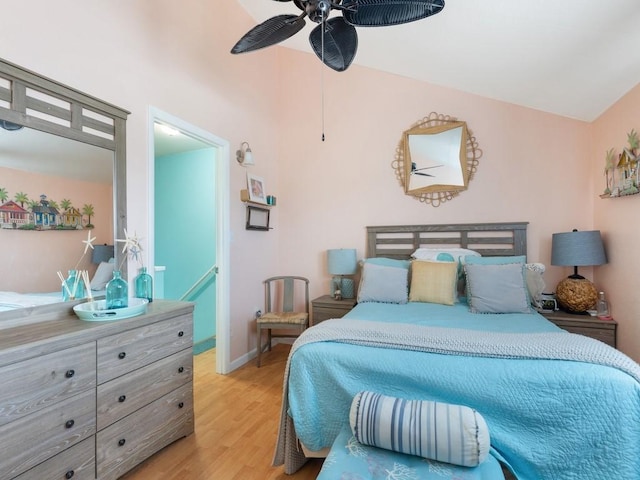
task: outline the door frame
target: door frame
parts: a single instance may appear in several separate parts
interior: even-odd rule
[[[228,141],[155,107],[150,106],[148,116],[148,137],[149,143],[148,174],[148,203],[149,207],[148,228],[150,239],[148,248],[150,265],[154,265],[155,255],[153,238],[155,234],[154,202],[155,192],[155,168],[154,123],[159,122],[168,125],[217,149],[215,170],[216,174],[216,264],[218,268],[216,279],[216,373],[227,374],[230,370],[230,358],[229,354],[230,334],[230,218],[229,198],[230,192],[229,183],[230,145]]]

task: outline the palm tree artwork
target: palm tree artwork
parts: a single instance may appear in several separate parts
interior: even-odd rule
[[[30,201],[27,194],[23,192],[18,192],[15,196],[14,198],[17,203],[19,203],[22,208],[24,208],[24,204]]]
[[[613,147],[606,152],[606,163],[604,172],[606,179],[606,185],[605,194],[611,194],[611,187],[613,183],[613,179],[615,168],[615,155]],[[611,178],[610,174],[611,172]]]
[[[93,226],[91,223],[91,218],[94,214],[94,208],[92,204],[84,204],[83,208],[82,209],[82,214],[87,216],[88,218],[86,227],[88,228],[92,228]]]
[[[0,204],[2,204],[6,202],[9,197],[7,190],[3,187],[0,187]]]

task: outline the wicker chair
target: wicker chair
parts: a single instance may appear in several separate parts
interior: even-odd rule
[[[265,349],[271,350],[272,344],[272,338],[296,338],[306,329],[309,323],[309,279],[298,276],[276,276],[264,280],[265,290],[265,309],[263,314],[257,318],[257,336],[258,340],[257,351],[257,366],[261,367],[261,355]],[[263,329],[268,331],[268,341],[264,346],[262,342]],[[290,331],[291,333],[272,334],[272,329]],[[304,295],[304,305],[302,301],[302,295]]]

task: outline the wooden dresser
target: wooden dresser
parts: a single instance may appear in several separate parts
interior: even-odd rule
[[[86,322],[79,319],[69,309],[35,315],[25,324],[0,329],[0,480],[115,479],[170,443],[193,432],[193,303],[157,300],[150,304],[146,314],[128,319],[100,322]]]

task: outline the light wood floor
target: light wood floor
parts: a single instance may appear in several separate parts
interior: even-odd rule
[[[272,352],[263,356],[262,367],[258,369],[253,361],[227,376],[215,374],[215,350],[210,350],[194,357],[195,433],[170,445],[124,476],[122,480],[309,480],[316,478],[321,467],[322,460],[312,460],[294,475],[285,475],[282,467],[271,467],[277,435],[282,394],[282,382],[285,365],[290,345],[276,345]]]

